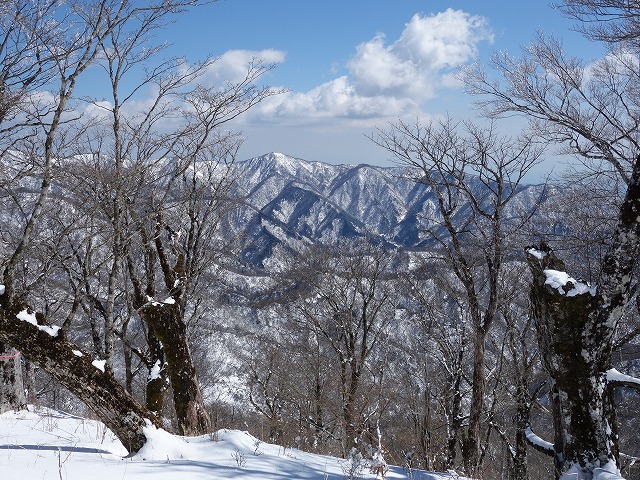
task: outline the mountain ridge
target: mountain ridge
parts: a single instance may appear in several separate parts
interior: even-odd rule
[[[427,185],[415,181],[416,172],[405,166],[376,166],[364,164],[333,165],[321,162],[311,162],[278,152],[273,152],[239,162],[235,165],[236,193],[242,200],[242,218],[247,221],[244,226],[236,225],[229,227],[243,233],[245,239],[242,251],[243,260],[260,267],[278,249],[295,249],[300,242],[308,244],[324,244],[333,243],[342,238],[352,239],[366,237],[390,248],[407,249],[423,248],[427,241],[421,233],[438,223],[438,211],[435,197]],[[531,202],[527,190],[538,190],[540,186],[523,186],[518,194],[523,193],[520,206],[527,208]]]

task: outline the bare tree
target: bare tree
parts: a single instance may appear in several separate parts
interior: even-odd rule
[[[428,234],[439,248],[441,259],[454,274],[461,285],[473,334],[473,358],[472,391],[468,425],[463,443],[463,455],[466,473],[473,475],[478,473],[481,465],[480,442],[485,409],[487,337],[498,315],[502,299],[501,278],[504,260],[508,252],[506,240],[510,230],[506,226],[507,207],[518,191],[525,175],[539,159],[540,152],[529,139],[514,140],[499,137],[492,126],[483,129],[471,123],[457,125],[448,119],[442,122],[423,125],[418,121],[412,124],[401,121],[391,125],[388,131],[379,130],[373,141],[393,154],[398,162],[413,168],[415,181],[428,184],[435,198],[435,213]]]
[[[188,344],[187,330],[187,313],[200,283],[202,274],[212,262],[218,250],[213,242],[218,227],[231,202],[228,192],[231,182],[232,166],[239,143],[236,136],[217,133],[221,126],[277,91],[266,87],[257,87],[254,82],[272,67],[257,61],[248,65],[246,77],[237,83],[228,83],[223,89],[198,87],[182,96],[188,107],[183,113],[187,119],[186,127],[176,135],[169,151],[175,163],[160,190],[157,183],[149,193],[141,207],[148,213],[138,211],[136,221],[146,221],[151,243],[142,243],[144,249],[153,248],[158,272],[147,272],[147,279],[157,276],[163,279],[162,291],[176,303],[146,301],[137,311],[163,345],[165,360],[173,389],[179,429],[183,434],[204,433],[208,428],[209,424]],[[151,285],[147,285],[147,296],[151,291]]]
[[[321,348],[325,355],[331,355],[339,380],[338,384],[339,412],[343,429],[342,442],[342,454],[346,456],[353,448],[357,448],[366,433],[368,416],[374,413],[369,408],[377,397],[374,386],[380,384],[384,373],[384,364],[375,369],[374,358],[379,354],[388,334],[388,328],[394,317],[396,297],[391,286],[386,282],[392,254],[361,240],[353,245],[345,242],[336,246],[303,251],[300,255],[299,261],[292,271],[286,273],[286,278],[296,286],[299,298],[291,303],[292,319],[295,325],[313,337],[309,341]]]
[[[464,424],[467,418],[462,400],[468,395],[468,359],[470,347],[469,325],[465,317],[465,303],[460,300],[460,292],[452,275],[438,259],[434,260],[428,252],[422,260],[418,256],[411,262],[419,265],[403,275],[410,304],[408,309],[410,333],[406,341],[407,357],[417,364],[417,372],[405,380],[412,386],[420,381],[424,390],[417,390],[420,398],[416,400],[421,416],[416,415],[419,448],[416,453],[421,456],[425,469],[430,470],[436,469],[444,471],[455,470],[460,462],[456,461],[459,456]]]
[[[11,38],[29,27],[37,44],[30,51],[46,51],[48,63],[36,66],[49,74],[39,85],[56,86],[57,92],[51,98],[30,96],[37,108],[2,117],[3,127],[19,121],[19,114],[30,115],[38,129],[31,142],[33,150],[17,154],[37,165],[29,178],[31,190],[2,190],[19,214],[7,243],[2,245],[2,276],[0,296],[0,340],[19,349],[89,405],[133,452],[143,446],[145,418],[157,423],[155,416],[135,402],[112,376],[117,329],[116,304],[134,298],[132,304],[161,343],[175,397],[179,431],[184,434],[204,433],[209,425],[188,344],[186,317],[198,307],[187,305],[210,256],[209,235],[214,234],[229,177],[213,170],[234,156],[239,142],[236,135],[220,133],[219,127],[276,91],[254,84],[271,66],[254,60],[242,80],[210,88],[193,83],[211,64],[210,60],[191,67],[172,61],[150,69],[133,91],[122,94],[121,79],[134,68],[141,67],[157,49],[147,44],[150,34],[187,7],[201,2],[188,0],[140,2],[106,0],[59,2],[41,1],[36,9],[47,17],[18,18],[24,23],[3,23],[9,30],[4,38]],[[90,228],[70,234],[78,219],[47,216],[52,187],[57,179],[61,189],[72,185],[67,178],[54,176],[76,161],[72,154],[89,154],[101,180],[79,182],[80,192],[85,192],[101,213],[94,219],[89,214],[82,218]],[[104,65],[112,84],[113,101],[107,109],[111,119],[109,136],[76,116],[70,115],[75,87],[85,69],[94,64]],[[40,230],[55,223],[70,256],[57,255],[56,282],[67,276],[72,294],[56,304],[55,310],[34,314],[27,304],[35,300],[34,286],[47,284],[51,259],[28,263],[38,255],[34,245]],[[92,327],[94,349],[102,354],[103,363],[92,364],[91,356],[68,339],[77,314],[95,309],[104,321],[105,335],[101,342],[97,325]],[[142,87],[156,83],[160,93],[149,109],[128,115],[123,107]],[[171,104],[179,125],[168,133],[158,131],[158,123]],[[150,261],[142,281],[131,254],[139,246]],[[48,31],[37,29],[53,28],[55,23],[55,42],[46,43]],[[78,140],[90,138],[86,152],[77,151]],[[8,48],[21,48],[26,42],[4,42]],[[46,323],[64,318],[62,327],[48,327]],[[12,85],[19,85],[25,74],[18,72]],[[126,272],[134,293],[123,278]],[[90,237],[99,232],[100,242]]]
[[[33,2],[22,0],[3,1],[0,6],[0,155],[4,155],[8,149],[13,148],[22,141],[34,135],[34,129],[39,123],[39,116],[47,112],[46,106],[34,101],[33,97],[36,92],[50,82],[55,75],[55,66],[59,55],[53,47],[59,40],[56,35],[63,27],[60,21],[53,21],[52,13],[60,4],[55,0]]]
[[[3,108],[0,128],[9,135],[9,140],[20,148],[25,138],[34,137],[32,150],[18,154],[30,158],[40,184],[24,204],[24,222],[13,230],[21,232],[6,250],[6,260],[2,262],[3,304],[11,311],[27,292],[17,292],[15,287],[18,267],[27,255],[45,210],[53,179],[53,166],[57,145],[57,136],[78,78],[95,59],[103,42],[113,28],[105,24],[105,12],[108,2],[96,2],[94,6],[101,6],[90,15],[96,23],[92,25],[82,21],[91,5],[77,4],[67,10],[63,9],[60,2],[52,1],[36,2],[8,2],[2,4],[3,45],[4,67],[2,84],[3,100],[10,99],[10,107]],[[33,89],[55,83],[57,90],[49,101],[36,96]],[[126,21],[131,12],[124,8],[115,17],[116,24]],[[35,133],[42,137],[42,143],[36,148]],[[10,194],[14,201],[21,201]],[[35,161],[36,154],[41,161]],[[11,179],[20,177],[19,173]]]
[[[559,6],[560,10],[566,15],[579,21],[578,29],[590,39],[605,42],[614,47],[621,45],[631,46],[636,49],[640,46],[640,7],[637,3],[623,0],[564,0]]]
[[[612,352],[618,327],[627,307],[639,245],[640,159],[638,120],[638,56],[630,51],[613,50],[603,59],[587,67],[583,61],[567,57],[557,40],[542,37],[525,49],[521,59],[504,54],[494,58],[494,65],[501,79],[492,79],[481,69],[470,70],[465,78],[472,93],[484,95],[481,102],[490,115],[498,116],[521,112],[529,121],[532,132],[546,142],[559,145],[563,152],[572,154],[584,163],[585,171],[593,180],[612,179],[622,194],[614,218],[616,224],[604,248],[605,253],[595,272],[596,288],[567,275],[564,264],[547,245],[540,245],[526,252],[533,276],[532,297],[542,360],[551,377],[555,438],[554,445],[546,450],[554,456],[558,477],[569,478],[574,474],[590,476],[603,468],[617,475],[618,453],[612,388],[620,384],[606,375],[612,365]],[[588,30],[598,37],[611,35],[612,40],[622,40],[623,29],[635,38],[633,8],[628,2],[570,2],[565,7],[582,19],[583,12],[600,19],[601,8],[620,7],[612,18],[622,20]]]

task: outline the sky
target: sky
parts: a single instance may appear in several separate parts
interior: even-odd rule
[[[586,59],[601,54],[601,50],[572,29],[575,21],[565,18],[545,0],[529,0],[518,2],[511,0],[322,0],[219,0],[186,13],[159,34],[161,40],[173,44],[170,51],[195,61],[209,54],[220,57],[213,74],[234,80],[250,58],[262,58],[277,65],[262,79],[266,85],[289,89],[287,93],[264,101],[234,123],[233,128],[242,131],[246,139],[239,153],[239,161],[275,151],[307,160],[339,164],[358,164],[391,165],[389,154],[366,137],[375,131],[401,118],[430,120],[448,114],[454,118],[474,118],[473,98],[467,96],[453,74],[466,63],[478,61],[486,65],[492,53],[505,50],[517,56],[522,45],[531,42],[539,31],[558,36],[568,51]]]

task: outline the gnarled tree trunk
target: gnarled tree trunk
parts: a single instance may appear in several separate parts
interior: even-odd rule
[[[187,436],[201,435],[208,432],[210,428],[210,420],[205,408],[196,372],[189,348],[185,323],[180,312],[180,306],[176,303],[163,303],[152,301],[141,307],[138,311],[141,317],[152,329],[162,344],[170,381],[173,388],[175,409],[178,423],[178,433]]]
[[[148,363],[148,375],[146,387],[146,407],[158,415],[162,414],[164,406],[164,398],[168,385],[168,381],[165,369],[164,349],[154,332],[153,328],[147,323],[148,328],[147,337],[147,343],[149,348]]]
[[[604,467],[612,461],[617,465],[618,450],[612,397],[607,387],[606,372],[610,367],[611,357],[611,342],[607,327],[598,313],[602,295],[586,285],[566,275],[564,265],[549,249],[528,249],[528,259],[533,278],[531,297],[539,345],[544,365],[551,378],[553,419],[554,423],[554,457],[557,477],[572,473],[589,478],[595,469]]]
[[[109,371],[105,372],[93,364],[93,360],[88,353],[82,351],[65,337],[64,332],[56,327],[47,327],[44,317],[40,314],[34,314],[25,306],[12,303],[4,295],[0,295],[0,342],[5,342],[17,348],[33,362],[53,377],[89,407],[105,425],[113,431],[130,453],[136,452],[146,443],[146,437],[142,429],[150,423],[161,429],[161,425],[154,415],[136,401],[117,381]],[[21,318],[28,318],[31,322],[18,318],[18,314]]]
[[[607,380],[607,373],[610,369],[614,334],[629,298],[631,279],[640,248],[640,155],[635,159],[632,174],[628,180],[626,194],[620,208],[616,227],[607,252],[603,260],[597,289],[572,278],[566,274],[565,266],[546,245],[527,249],[527,258],[533,277],[531,294],[538,339],[544,364],[552,379],[553,406],[555,437],[554,450],[558,476],[575,472],[589,479],[599,468],[618,469],[618,446],[615,423],[612,387]]]

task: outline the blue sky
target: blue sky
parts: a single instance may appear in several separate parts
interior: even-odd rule
[[[279,64],[264,80],[271,86],[289,88],[289,93],[270,100],[249,112],[233,126],[245,133],[246,140],[239,155],[242,160],[276,150],[308,160],[341,163],[389,164],[388,154],[367,139],[365,135],[399,118],[434,118],[448,113],[455,117],[474,117],[472,99],[465,95],[452,75],[460,66],[475,60],[486,63],[492,52],[505,50],[517,55],[521,46],[533,40],[538,30],[563,38],[566,49],[588,60],[603,53],[601,49],[570,29],[575,23],[563,17],[544,0],[459,0],[440,1],[396,0],[221,0],[189,12],[162,32],[173,45],[173,51],[194,61],[208,54],[221,56],[217,74],[227,74],[232,77],[242,63],[254,55]]]

